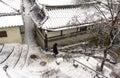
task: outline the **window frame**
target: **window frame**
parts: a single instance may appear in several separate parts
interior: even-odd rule
[[[0,38],[4,37],[8,37],[7,32],[8,31],[0,31]]]

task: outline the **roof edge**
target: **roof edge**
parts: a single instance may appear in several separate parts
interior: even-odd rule
[[[97,23],[101,23],[101,20],[98,21],[89,23],[83,24],[70,25],[67,27],[67,26],[59,28],[51,28],[49,29],[43,28],[40,26],[41,27],[38,26],[36,27],[41,28],[48,31],[59,31],[68,29],[72,29],[75,28],[88,26],[93,25]]]
[[[43,5],[47,7],[52,7],[50,8],[54,7],[58,8],[63,7],[70,7],[79,6],[92,4],[94,5],[95,4],[100,4],[102,2],[98,1],[95,1],[83,3],[75,4],[71,4],[67,5],[69,4],[63,5],[55,5],[43,4],[40,3],[36,0],[36,3],[39,5]]]

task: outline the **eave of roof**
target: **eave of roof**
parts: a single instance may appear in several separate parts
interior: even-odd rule
[[[19,26],[23,26],[24,24],[23,25],[23,20],[21,15],[15,15],[13,16],[6,16],[0,17],[0,28],[13,27]]]
[[[14,9],[19,10],[20,10],[22,2],[20,1],[22,0],[0,0],[4,2],[8,5],[10,5],[8,6]]]
[[[73,25],[65,26],[57,28],[42,28],[42,29],[50,31],[59,31],[69,29],[79,28],[80,27],[91,26],[95,24],[95,22],[92,23],[80,24]],[[96,23],[100,23],[102,21],[96,21]],[[41,28],[41,26],[38,26],[38,28]]]

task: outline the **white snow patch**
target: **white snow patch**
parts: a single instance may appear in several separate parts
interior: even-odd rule
[[[21,15],[16,15],[14,16],[6,16],[0,17],[0,26],[1,28],[4,27],[19,26],[22,26],[23,24],[23,20]]]

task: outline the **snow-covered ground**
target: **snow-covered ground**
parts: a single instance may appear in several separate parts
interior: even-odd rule
[[[93,58],[92,57],[84,56],[79,57],[75,58],[71,58],[68,60],[64,59],[65,53],[60,53],[55,59],[51,52],[46,53],[37,47],[29,46],[25,44],[20,44],[16,43],[14,44],[5,44],[0,46],[0,78],[92,78],[96,77],[97,78],[96,74],[98,74],[95,71],[97,66],[99,65],[99,62]],[[108,67],[105,66],[105,71],[108,71],[104,75],[110,78],[109,73],[110,75],[111,71]],[[81,63],[76,62],[76,65],[77,63],[78,67],[73,66],[73,60],[76,60],[80,62]],[[8,68],[4,69],[7,64]],[[102,77],[99,78],[105,78],[103,75]],[[62,56],[60,55],[63,54]],[[101,76],[101,74],[99,75]],[[91,68],[93,69],[90,69]]]
[[[100,65],[101,61],[96,59],[92,57],[85,56],[85,52],[83,48],[82,50],[82,47],[75,47],[71,48],[71,46],[63,47],[65,48],[60,48],[59,52],[60,52],[56,59],[51,52],[45,52],[39,48],[36,44],[33,33],[34,25],[32,21],[29,17],[28,13],[30,8],[31,7],[29,2],[25,2],[29,0],[22,0],[24,1],[24,5],[22,6],[28,7],[25,9],[25,13],[23,14],[25,22],[25,40],[26,44],[19,44],[17,43],[0,45],[0,78],[99,78],[96,76],[99,76],[101,78],[119,78],[120,66],[119,66],[120,64],[112,65],[108,63],[108,64],[112,66],[112,69],[111,69],[106,65],[104,66],[104,70],[102,73],[96,72],[98,66]],[[103,56],[102,52],[97,51],[100,48],[96,48],[97,50],[96,49],[97,52],[93,54],[98,57],[100,56],[104,57]],[[89,49],[85,50],[89,53],[93,52],[89,50]],[[73,60],[77,60],[73,62]],[[6,1],[8,0],[4,0]],[[76,44],[75,46],[77,46]],[[112,71],[112,75],[111,73]]]

